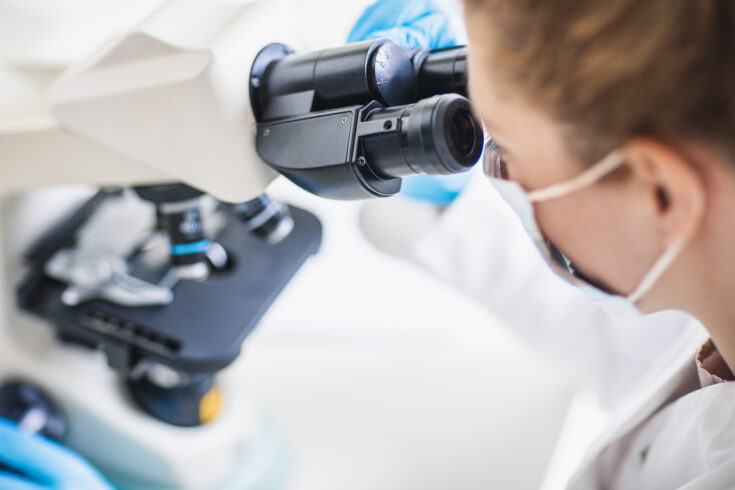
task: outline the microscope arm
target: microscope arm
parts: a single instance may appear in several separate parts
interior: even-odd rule
[[[31,126],[27,125],[11,129],[7,127],[0,129],[0,146],[3,156],[3,177],[0,181],[0,196],[28,190],[37,187],[85,183],[100,186],[113,186],[170,181],[171,177],[153,168],[76,133],[60,127],[51,120],[45,120]]]
[[[276,40],[298,45],[284,18],[287,14],[278,2],[264,0],[245,3],[211,2],[184,2],[175,0],[166,3],[136,29],[111,41],[90,58],[70,68],[52,84],[48,94],[48,104],[54,120],[44,127],[18,132],[0,131],[0,149],[12,155],[8,182],[0,185],[0,191],[52,183],[135,184],[168,181],[182,181],[227,202],[242,202],[259,195],[277,174],[262,162],[255,149],[255,121],[251,110],[247,83],[252,61],[263,46]]]

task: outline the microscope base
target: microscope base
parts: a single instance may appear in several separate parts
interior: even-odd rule
[[[226,396],[225,408],[215,421],[198,427],[182,428],[160,422],[142,411],[128,394],[120,377],[110,369],[102,353],[71,345],[60,345],[46,324],[25,315],[11,315],[12,329],[5,325],[0,330],[0,379],[23,379],[41,387],[56,401],[68,421],[68,432],[63,444],[80,454],[103,473],[116,488],[136,490],[190,489],[213,490],[255,490],[284,488],[275,484],[287,476],[288,453],[274,421],[250,400],[242,382],[244,366],[238,361],[218,374],[218,381]]]

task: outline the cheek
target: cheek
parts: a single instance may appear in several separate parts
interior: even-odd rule
[[[537,203],[536,208],[539,224],[544,234],[582,271],[590,277],[610,286],[618,292],[630,293],[651,265],[659,252],[651,245],[657,243],[649,222],[640,213],[640,207],[614,184],[595,186],[552,201]]]

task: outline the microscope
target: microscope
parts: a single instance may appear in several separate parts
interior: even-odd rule
[[[27,419],[31,410],[51,412],[41,419],[65,426],[64,443],[79,452],[121,488],[253,488],[259,480],[253,466],[263,466],[262,430],[251,406],[234,388],[238,380],[227,371],[263,314],[308,258],[319,251],[322,230],[318,218],[308,211],[273,200],[264,191],[278,174],[312,193],[335,200],[388,197],[400,192],[402,179],[418,174],[447,175],[468,171],[480,157],[484,135],[466,97],[466,51],[461,47],[437,51],[403,49],[387,40],[374,40],[316,51],[298,51],[288,42],[291,33],[276,29],[281,13],[267,1],[236,4],[169,1],[134,31],[114,39],[87,60],[66,70],[48,89],[48,103],[52,118],[48,125],[21,132],[0,134],[0,149],[8,166],[8,180],[2,185],[4,238],[3,287],[8,297],[0,327],[0,349],[10,353],[0,365],[0,376],[13,387],[0,405],[1,415]],[[94,186],[75,205],[40,225],[33,239],[21,245],[10,236],[12,229],[27,225],[21,204],[30,187],[77,183]],[[27,398],[5,411],[25,383],[32,383],[56,401],[33,405]],[[36,430],[49,433],[43,423]]]

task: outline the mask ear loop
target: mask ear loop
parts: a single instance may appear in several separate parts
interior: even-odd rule
[[[685,233],[679,238],[673,242],[671,246],[658,258],[649,271],[643,278],[636,289],[625,297],[627,300],[634,304],[638,302],[653,286],[685,247],[695,232],[696,228],[692,228]],[[704,213],[704,197],[699,197],[695,204],[695,214],[699,217]]]
[[[527,196],[530,202],[536,202],[560,197],[575,192],[596,182],[609,173],[624,163],[623,153],[618,150],[610,153],[599,162],[574,178],[568,181],[552,185],[543,189],[528,192]]]
[[[639,284],[626,298],[631,303],[636,304],[656,283],[683,249],[689,240],[690,234],[688,233],[675,241],[668,249],[663,252],[643,278]]]

